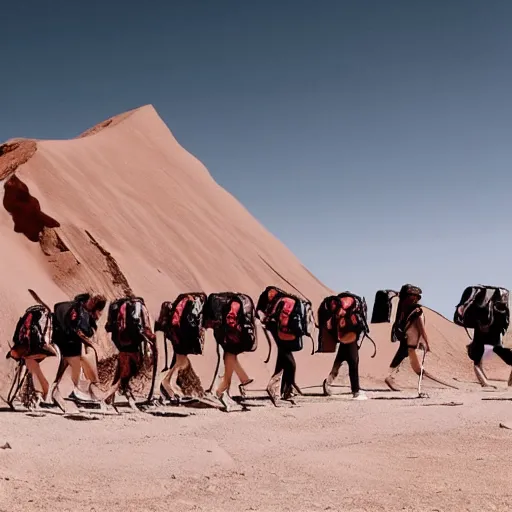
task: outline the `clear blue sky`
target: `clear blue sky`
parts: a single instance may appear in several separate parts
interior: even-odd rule
[[[337,290],[351,289],[371,299],[379,287],[397,288],[404,282],[413,282],[424,288],[424,303],[450,316],[465,285],[482,282],[512,287],[509,199],[511,186],[512,136],[512,1],[456,0],[262,0],[102,1],[10,1],[1,28],[0,141],[12,137],[69,138],[110,116],[144,104],[152,103],[183,146],[205,163],[216,180],[236,196],[324,282]]]

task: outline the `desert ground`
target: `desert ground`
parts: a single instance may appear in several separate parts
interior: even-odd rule
[[[372,359],[372,345],[364,343],[360,352],[360,375],[370,400],[358,402],[348,400],[348,388],[339,387],[342,397],[322,397],[319,387],[331,368],[333,354],[312,354],[308,341],[297,357],[297,382],[309,396],[297,398],[296,405],[275,409],[262,393],[274,368],[276,350],[265,365],[268,348],[260,331],[258,350],[239,358],[252,377],[253,406],[242,412],[225,413],[216,409],[167,408],[176,417],[158,417],[143,412],[95,417],[87,422],[52,414],[0,411],[0,511],[254,511],[464,511],[511,510],[510,430],[499,426],[512,420],[512,401],[483,399],[506,396],[507,367],[499,362],[489,365],[489,376],[499,379],[499,390],[485,391],[477,386],[465,348],[469,340],[464,330],[428,307],[430,298],[425,296],[425,316],[431,350],[427,362],[428,372],[459,390],[424,382],[429,398],[417,398],[416,377],[410,369],[401,375],[402,394],[392,393],[383,386],[396,345],[390,343],[390,324],[370,325],[379,353]],[[0,146],[0,184],[5,188],[0,218],[2,261],[0,268],[0,396],[5,398],[15,367],[4,358],[18,318],[34,301],[27,289],[34,289],[50,306],[87,290],[104,293],[110,301],[131,292],[144,297],[154,320],[162,303],[186,291],[240,291],[256,299],[266,286],[275,285],[309,298],[316,309],[324,297],[334,293],[305,268],[292,252],[262,226],[233,196],[217,184],[203,164],[182,148],[152,106],[147,106],[110,118],[73,139],[44,141],[14,139]],[[204,387],[210,383],[216,359],[215,344],[209,332],[203,355],[191,358]],[[116,356],[101,319],[96,340],[101,361]],[[403,283],[389,283],[389,287],[398,290]],[[160,339],[160,372],[163,353]],[[346,373],[339,382],[347,383]]]
[[[34,418],[23,413],[0,412],[0,445],[9,444],[10,448],[0,450],[2,511],[182,511],[484,511],[509,510],[512,505],[510,454],[512,431],[502,427],[512,423],[512,402],[481,399],[508,396],[504,383],[498,383],[499,390],[490,392],[468,383],[463,391],[428,389],[428,398],[418,398],[413,388],[398,393],[382,390],[369,392],[369,400],[357,403],[348,399],[347,388],[338,388],[339,396],[319,397],[320,389],[307,389],[294,405],[275,409],[268,400],[252,400],[257,405],[246,411],[226,412],[176,407],[167,409],[191,414],[186,417],[156,417],[143,413],[123,413],[118,416],[98,417],[98,421],[73,421],[51,414]]]

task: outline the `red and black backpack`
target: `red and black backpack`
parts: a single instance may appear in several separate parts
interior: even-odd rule
[[[51,343],[51,335],[53,320],[53,316],[51,310],[42,305],[35,305],[28,308],[18,321],[15,330],[12,340],[13,345],[7,356],[17,360],[21,359],[30,355],[45,354],[44,347]]]
[[[181,293],[173,302],[168,301],[162,303],[159,316],[155,323],[155,331],[162,331],[167,339],[171,341],[174,347],[179,345],[181,354],[184,351],[189,354],[199,355],[203,352],[205,336],[204,313],[204,308],[207,296],[202,292]]]
[[[254,352],[257,348],[257,337],[255,323],[255,308],[251,297],[246,294],[237,292],[223,292],[219,293],[213,293],[208,296],[205,307],[205,327],[214,329],[217,338],[227,351],[236,354],[244,352]]]
[[[336,295],[332,295],[325,298],[320,305],[318,311],[319,332],[317,352],[334,352],[337,344],[345,336],[350,333],[354,333],[357,337],[362,334],[361,343],[366,336],[372,341],[369,335],[369,328],[367,322],[367,305],[364,298],[350,292],[346,291]]]

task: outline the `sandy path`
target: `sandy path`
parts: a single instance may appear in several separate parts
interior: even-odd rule
[[[278,410],[265,406],[246,412],[227,414],[216,411],[198,411],[188,418],[156,418],[148,415],[111,417],[97,421],[75,422],[51,415],[39,418],[7,413],[0,414],[0,445],[9,440],[12,450],[0,450],[0,488],[2,495],[0,510],[19,511],[45,510],[68,511],[237,511],[392,510],[425,511],[468,510],[472,511],[509,510],[512,505],[510,454],[512,431],[499,428],[500,421],[512,420],[512,402],[480,400],[491,395],[480,391],[459,393],[433,391],[428,400],[371,400],[356,403],[341,399],[307,399],[297,407]],[[435,405],[452,400],[464,403],[454,407]]]

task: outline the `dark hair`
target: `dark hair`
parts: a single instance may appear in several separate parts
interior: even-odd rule
[[[410,284],[406,284],[401,287],[399,294],[399,298],[402,299],[413,296],[417,296],[421,298],[422,294],[422,289],[417,286]]]
[[[92,311],[100,311],[104,309],[106,305],[107,301],[106,297],[103,295],[94,295],[90,297],[90,299],[92,303]]]

